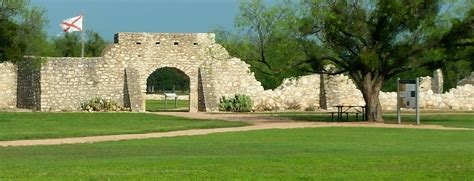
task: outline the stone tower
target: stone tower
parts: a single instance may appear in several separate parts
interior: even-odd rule
[[[441,69],[438,69],[433,72],[433,77],[431,85],[433,93],[440,94],[444,93],[443,92],[443,75]]]

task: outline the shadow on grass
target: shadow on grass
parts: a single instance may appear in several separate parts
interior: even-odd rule
[[[180,108],[176,109],[148,109],[145,111],[150,112],[189,112],[189,109],[185,108],[181,109]]]
[[[434,125],[439,125],[449,127],[474,128],[474,113],[467,113],[463,112],[459,113],[448,113],[440,112],[438,113],[427,113],[425,114],[421,113],[420,118],[421,124]],[[324,113],[320,112],[318,113],[282,113],[270,114],[270,116],[278,117],[298,121],[321,122],[355,122],[357,121],[354,115],[349,115],[348,120],[345,120],[345,115],[343,121],[339,121],[333,120],[330,113]],[[416,124],[416,118],[414,114],[402,114],[401,121],[402,119],[402,124]],[[397,124],[397,118],[395,114],[384,114],[385,123],[390,124]]]
[[[349,115],[346,120],[346,117],[344,114],[342,120],[338,121],[336,115],[334,115],[334,119],[330,113],[313,113],[315,114],[309,113],[296,113],[290,114],[286,113],[284,114],[277,114],[271,115],[278,117],[296,121],[300,121],[319,122],[361,122],[361,118],[359,114],[359,119],[356,119],[355,115]]]
[[[472,128],[474,128],[474,113],[453,113],[425,114],[421,113],[420,116],[420,124],[439,125],[449,127]],[[416,124],[416,116],[413,114],[402,114],[401,120],[402,124]],[[397,122],[397,116],[394,114],[385,114],[384,117],[385,123],[389,123],[396,124]]]

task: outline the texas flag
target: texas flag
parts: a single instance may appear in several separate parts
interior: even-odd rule
[[[62,27],[63,31],[69,33],[69,32],[78,31],[82,31],[83,23],[83,15],[80,15],[78,16],[64,20],[61,22],[60,26]]]

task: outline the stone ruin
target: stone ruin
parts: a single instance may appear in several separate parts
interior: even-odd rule
[[[94,97],[99,97],[114,100],[121,105],[137,112],[145,111],[145,106],[146,81],[149,75],[158,69],[165,67],[175,68],[185,73],[190,79],[189,112],[201,111],[212,112],[218,111],[219,98],[223,96],[229,97],[238,94],[245,94],[251,96],[254,101],[254,110],[293,110],[320,109],[320,75],[317,74],[284,80],[281,86],[273,90],[265,90],[256,79],[246,63],[237,58],[230,57],[225,49],[220,45],[215,43],[215,35],[211,33],[117,33],[113,43],[105,49],[102,57],[81,58],[61,57],[42,57],[40,66],[31,68],[32,60],[27,59],[17,64],[5,63],[0,63],[0,108],[23,108],[44,111],[76,111],[80,109],[80,104]],[[439,86],[435,91],[431,90],[431,78],[424,78],[423,89],[420,95],[422,108],[461,110],[473,111],[474,93],[472,84],[466,84],[443,94],[439,94]],[[347,76],[341,75],[324,77],[327,107],[338,104],[357,105],[364,105],[361,93]],[[384,109],[395,109],[396,101],[396,93],[385,93],[381,92],[380,97]]]

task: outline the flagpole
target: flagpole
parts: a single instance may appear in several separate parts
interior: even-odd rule
[[[84,27],[85,21],[84,21],[85,19],[84,14],[85,16],[84,9],[81,13],[82,19],[82,28],[81,33],[82,45],[81,54],[81,58],[84,58],[84,43],[85,39],[84,35],[85,25]]]

